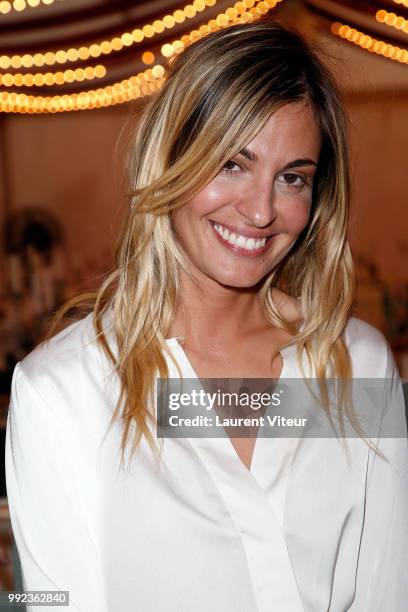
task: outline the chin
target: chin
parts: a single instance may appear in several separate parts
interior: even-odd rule
[[[211,278],[218,283],[226,287],[241,289],[247,288],[248,289],[255,287],[260,283],[261,283],[266,276],[266,274],[259,276],[247,275],[249,276],[243,276],[242,274],[220,275],[220,273],[211,275]]]

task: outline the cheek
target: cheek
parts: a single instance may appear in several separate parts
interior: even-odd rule
[[[189,202],[186,206],[189,207],[189,212],[199,217],[209,214],[223,204],[223,190],[215,184],[210,183]]]
[[[281,212],[282,217],[285,221],[286,229],[294,233],[300,233],[304,229],[308,222],[310,214],[311,202],[305,199],[298,199],[300,200],[295,200],[282,207]]]

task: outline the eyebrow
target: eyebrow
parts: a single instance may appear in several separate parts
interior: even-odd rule
[[[317,164],[314,160],[307,158],[302,158],[290,162],[282,169],[288,169],[302,166],[306,166],[310,165],[317,166]],[[257,155],[246,147],[243,148],[237,153],[242,155],[252,162],[256,162],[258,160]]]

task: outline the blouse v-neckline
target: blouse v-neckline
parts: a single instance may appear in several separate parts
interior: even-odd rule
[[[238,470],[248,474],[257,480],[260,485],[266,481],[263,475],[264,470],[262,465],[264,454],[265,456],[264,447],[271,444],[271,439],[260,435],[261,427],[257,431],[257,437],[254,446],[252,455],[250,468],[247,467],[239,456],[231,441],[226,433],[220,438],[203,438],[207,443],[212,440],[212,446],[218,445],[223,451],[224,458],[229,464],[233,463],[237,463],[239,467]],[[296,345],[290,345],[279,350],[283,363],[280,375],[276,382],[277,385],[286,378],[297,377],[296,358]],[[191,362],[179,341],[179,337],[166,338],[166,342],[176,349],[181,360],[186,378],[190,378],[200,380],[191,363]],[[195,438],[195,440],[199,440],[200,438]]]
[[[253,582],[256,587],[259,610],[269,610],[271,598],[278,603],[277,609],[289,609],[293,612],[304,612],[284,535],[283,524],[284,507],[291,463],[299,441],[298,439],[271,438],[259,436],[259,431],[254,447],[250,470],[242,461],[227,434],[220,437],[202,437],[184,438],[198,458],[221,495],[233,520],[246,543],[247,552],[250,556],[248,563]],[[165,341],[174,349],[183,374],[187,378],[199,379],[188,357],[177,338],[170,338]],[[296,345],[290,345],[280,350],[283,366],[279,379],[298,376],[294,364],[296,360]],[[283,465],[276,471],[278,459],[283,457]],[[271,488],[271,480],[276,483]]]

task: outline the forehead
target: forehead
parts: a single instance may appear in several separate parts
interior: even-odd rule
[[[291,154],[296,152],[297,157],[301,152],[301,157],[313,155],[317,157],[321,146],[321,137],[319,128],[312,108],[308,102],[302,102],[289,103],[280,108],[272,114],[248,145],[259,157],[269,156],[273,153]]]

